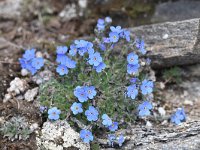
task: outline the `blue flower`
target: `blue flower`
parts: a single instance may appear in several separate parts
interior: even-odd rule
[[[121,145],[124,143],[125,139],[123,135],[120,135],[117,139],[117,144],[118,142],[119,146],[123,146]]]
[[[57,110],[57,107],[54,107],[48,110],[48,118],[51,120],[58,120],[60,116],[59,116],[61,112],[58,108]]]
[[[118,27],[111,26],[110,29],[112,32],[116,32],[118,34],[122,32],[121,26],[116,26]]]
[[[95,97],[97,93],[94,86],[88,86],[90,87],[85,87],[86,93],[87,91],[87,97],[88,95],[89,99],[93,99],[94,97],[94,95]]]
[[[117,32],[110,32],[109,34],[109,38],[111,42],[115,43],[118,42],[119,38],[119,36]]]
[[[84,56],[84,55],[87,51],[86,47],[82,47],[84,48],[80,48],[79,47],[78,52],[80,56]]]
[[[33,58],[32,61],[31,65],[36,69],[38,70],[42,68],[44,65],[44,59],[42,58]]]
[[[131,78],[130,81],[131,83],[135,83],[140,80],[137,78]]]
[[[153,81],[149,81],[145,79],[145,80],[142,81],[142,85],[140,87],[141,90],[143,95],[149,94],[152,93],[153,89]]]
[[[118,122],[113,122],[112,125],[111,125],[108,127],[110,131],[114,132],[115,131],[118,129]]]
[[[144,45],[144,43],[145,45],[144,40],[142,40],[136,39],[135,44],[136,42],[136,46],[140,51],[143,55],[146,54],[146,50]]]
[[[74,43],[75,43],[77,48],[83,48],[87,46],[87,41],[83,40],[75,40]]]
[[[83,112],[82,105],[81,103],[74,102],[70,108],[74,115],[79,114],[77,113],[82,113]]]
[[[99,31],[103,31],[105,28],[105,21],[102,19],[98,19],[97,24],[97,28]]]
[[[94,54],[90,54],[89,57],[89,61],[88,61],[90,65],[98,66],[102,61],[102,57],[101,57],[99,52],[95,52]]]
[[[33,76],[37,71],[37,69],[32,66],[31,62],[29,62],[26,67],[27,70],[30,71]]]
[[[93,54],[94,53],[93,44],[94,43],[88,42],[86,47],[87,51],[89,54]]]
[[[124,34],[125,38],[127,42],[130,42],[130,31],[126,30],[125,29]]]
[[[97,110],[92,106],[89,106],[89,109],[85,111],[85,115],[86,115],[88,121],[97,121],[98,119],[98,114],[99,114]]]
[[[147,65],[150,65],[151,63],[151,59],[147,58],[146,61]]]
[[[123,32],[120,33],[120,37],[124,38],[124,40],[125,38],[127,42],[130,42],[130,31],[124,29]]]
[[[77,97],[80,102],[84,102],[88,100],[88,94],[85,87],[81,87],[79,86],[77,87],[76,87],[74,91],[74,95]]]
[[[142,117],[150,115],[150,111],[153,107],[151,103],[147,101],[144,101],[143,103],[138,106],[139,116]]]
[[[103,39],[103,43],[110,43],[111,42],[110,38],[108,38],[104,37]]]
[[[57,69],[56,67],[56,72],[60,74],[59,75],[63,76],[64,75],[68,74],[68,68],[64,65],[58,65]]]
[[[75,68],[76,66],[76,62],[73,60],[69,58],[66,60],[66,65],[65,63],[66,67],[71,68]]]
[[[85,143],[90,143],[88,142],[93,141],[93,137],[94,138],[92,134],[89,130],[84,130],[84,129],[80,131],[80,137],[83,141]]]
[[[112,18],[108,16],[105,18],[105,22],[107,23],[111,23],[112,22]]]
[[[171,116],[171,122],[176,124],[177,125],[182,124],[180,123],[186,121],[186,115],[184,109],[185,108],[178,108],[176,112]]]
[[[57,46],[56,51],[57,54],[65,54],[67,52],[68,48],[67,46]]]
[[[134,65],[128,64],[127,67],[127,72],[130,74],[136,74],[137,73],[140,66],[139,64]]]
[[[127,96],[134,100],[138,94],[138,90],[135,84],[133,85],[131,85],[127,87]]]
[[[138,62],[138,55],[136,55],[136,54],[132,52],[128,54],[127,59],[128,63],[132,65],[134,65],[138,64],[139,60]]]
[[[42,114],[47,108],[46,106],[45,106],[40,106],[40,108],[39,109]]]
[[[69,59],[66,55],[62,54],[58,54],[56,59],[56,63],[57,62],[63,65],[66,65],[68,59]]]
[[[74,56],[77,54],[77,47],[73,44],[71,45],[70,46],[69,55]]]
[[[110,117],[106,114],[103,114],[102,117],[103,121],[102,122],[103,125],[107,126],[111,126],[112,125],[112,121]]]
[[[21,65],[21,68],[26,69],[27,69],[27,65],[29,65],[29,62],[24,58],[19,58],[19,61]]]
[[[104,69],[106,68],[106,64],[103,62],[101,62],[98,66],[94,66],[94,70],[95,69],[97,73],[99,73]]]
[[[114,142],[116,140],[116,136],[113,134],[108,134],[108,142],[109,146],[112,146],[113,148]]]
[[[106,45],[102,43],[101,44],[100,42],[99,47],[102,51],[105,51],[106,49]]]
[[[22,68],[25,69],[27,69],[33,76],[37,71],[37,70],[41,69],[41,68],[44,64],[44,59],[42,58],[36,58],[35,55],[35,49],[29,49],[31,50],[26,50],[24,54],[23,53],[23,58],[20,58],[19,61],[21,65]]]
[[[29,49],[28,51],[27,49],[23,55],[23,58],[25,58],[27,62],[28,61],[34,58],[35,58],[35,49]]]

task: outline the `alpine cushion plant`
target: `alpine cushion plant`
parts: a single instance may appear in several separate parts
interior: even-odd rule
[[[118,130],[135,121],[137,117],[144,118],[150,115],[153,108],[152,104],[151,104],[154,85],[153,81],[151,81],[148,73],[150,68],[150,59],[145,55],[146,53],[145,45],[143,40],[138,38],[134,39],[130,36],[130,31],[119,26],[110,26],[112,19],[108,17],[107,18],[98,20],[95,30],[96,36],[93,41],[88,41],[80,39],[74,41],[69,45],[65,46],[57,46],[55,51],[56,57],[55,61],[56,67],[50,67],[54,73],[52,80],[42,84],[40,87],[39,97],[41,106],[48,110],[48,116],[49,120],[54,121],[58,119],[65,119],[70,122],[74,122],[76,130],[80,132],[80,138],[86,143],[96,141],[98,130],[99,128],[103,128],[108,139],[108,144],[111,146],[119,145],[120,147],[125,142],[125,138],[123,135],[119,135]],[[42,59],[40,58],[35,61],[35,50],[31,49],[26,51],[22,58],[20,60],[22,68],[25,68],[34,74],[43,66]],[[174,115],[172,116],[171,121],[178,124],[184,120],[184,113],[179,111]],[[79,121],[79,123],[73,120],[75,119]],[[30,65],[33,69],[29,69]]]

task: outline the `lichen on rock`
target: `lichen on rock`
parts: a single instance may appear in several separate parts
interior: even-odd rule
[[[53,150],[55,149],[60,150],[64,150],[62,149],[73,147],[77,148],[81,150],[89,150],[90,148],[89,144],[86,144],[82,142],[78,133],[73,129],[70,126],[65,120],[57,120],[59,121],[52,122],[48,121],[44,123],[42,128],[41,133],[36,139],[37,141],[38,149],[44,148],[49,150]]]

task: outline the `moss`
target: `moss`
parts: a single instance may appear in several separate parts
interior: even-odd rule
[[[176,66],[168,69],[166,69],[164,70],[163,77],[165,81],[165,83],[180,83],[182,81],[181,76],[181,68],[180,68]]]

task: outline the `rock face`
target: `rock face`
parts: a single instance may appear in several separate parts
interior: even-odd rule
[[[20,10],[21,12],[22,4],[23,0],[7,0],[5,1],[0,1],[0,19],[11,19],[16,20],[20,17],[21,13]]]
[[[59,121],[52,122],[48,122],[48,121],[44,123],[41,132],[41,134],[38,138],[37,136],[37,141],[38,149],[59,150],[63,150],[69,148],[73,148],[83,150],[89,150],[90,148],[89,144],[86,144],[82,142],[78,133],[72,129],[68,123],[64,120],[63,121],[57,120]]]
[[[158,4],[156,7],[155,12],[151,20],[153,22],[158,22],[173,21],[177,21],[189,19],[194,18],[199,18],[200,16],[200,1],[194,0],[178,0],[180,1],[173,2],[169,2]]]
[[[195,122],[191,122],[185,123],[180,126],[175,127],[159,129],[155,128],[148,129],[144,128],[132,128],[132,135],[129,142],[127,142],[127,143],[123,149],[128,150],[134,149],[137,150],[155,150],[159,149],[164,150],[183,150],[187,149],[194,150],[198,150],[200,147],[199,135],[200,131],[200,122],[198,121],[193,121]]]
[[[132,33],[133,36],[142,36],[145,41],[147,50],[149,50],[150,51],[149,56],[152,60],[152,67],[155,68],[168,67],[176,65],[180,65],[200,63],[200,27],[200,19],[198,18],[199,19],[194,19],[182,21],[173,22],[169,22],[158,24],[148,25],[132,28],[130,29]]]
[[[37,87],[33,89],[27,91],[24,96],[25,100],[29,101],[27,102],[33,101],[37,94],[38,94],[38,89],[40,88]]]

